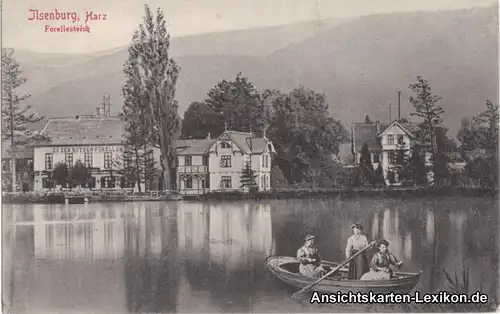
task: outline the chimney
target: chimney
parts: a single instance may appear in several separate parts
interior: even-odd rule
[[[380,126],[379,121],[376,121],[375,124],[377,134],[380,133]]]
[[[209,140],[211,139],[211,135],[212,134],[208,133],[206,139]]]
[[[401,91],[398,91],[398,122],[401,118]]]

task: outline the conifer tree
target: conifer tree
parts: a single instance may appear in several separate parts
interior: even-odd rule
[[[419,131],[421,144],[425,144],[431,154],[431,158],[433,166],[433,172],[437,174],[437,164],[436,160],[437,156],[436,139],[436,127],[442,123],[442,119],[441,117],[444,111],[437,103],[441,100],[441,97],[433,94],[430,86],[426,80],[419,76],[418,75],[415,83],[409,85],[409,89],[415,93],[415,96],[410,96],[409,100],[415,108],[415,112],[410,114],[413,116],[417,116],[423,120],[419,125],[420,133]]]
[[[240,187],[243,188],[247,188],[251,191],[254,191],[258,189],[258,186],[256,181],[257,175],[256,175],[254,170],[252,169],[251,168],[250,162],[247,161],[245,164],[241,173],[240,180]]]
[[[1,108],[2,120],[2,140],[10,140],[11,174],[12,178],[11,182],[12,186],[12,191],[15,192],[17,187],[16,178],[16,147],[27,144],[33,140],[43,139],[36,133],[27,133],[29,125],[40,121],[45,118],[32,112],[32,106],[22,106],[20,104],[31,96],[28,94],[19,93],[19,89],[27,80],[23,75],[20,65],[15,59],[13,49],[2,48],[2,104]]]

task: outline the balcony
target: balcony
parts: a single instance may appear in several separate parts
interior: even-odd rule
[[[178,173],[207,173],[207,166],[205,165],[193,165],[189,166],[178,166]]]

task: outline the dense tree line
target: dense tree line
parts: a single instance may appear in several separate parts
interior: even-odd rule
[[[498,187],[498,156],[499,116],[499,107],[488,100],[486,103],[486,109],[471,119],[465,118],[462,121],[462,126],[458,133],[457,137],[460,142],[460,152],[463,158],[467,163],[465,168],[467,176],[475,181],[479,185],[491,187]]]
[[[323,186],[327,175],[324,171],[332,166],[332,155],[339,153],[339,144],[346,140],[348,136],[347,132],[340,122],[332,117],[329,110],[329,105],[324,95],[303,87],[299,87],[287,93],[274,90],[268,90],[258,91],[248,79],[239,72],[233,80],[223,80],[208,91],[206,100],[199,102],[193,102],[186,111],[182,123],[182,138],[204,138],[209,134],[214,137],[220,135],[226,126],[232,130],[254,133],[258,137],[265,136],[273,142],[277,153],[273,161],[274,168],[272,173],[278,174],[277,182],[282,185],[309,186]]]

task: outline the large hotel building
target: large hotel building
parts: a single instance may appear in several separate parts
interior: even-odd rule
[[[65,163],[70,168],[79,159],[91,172],[91,181],[80,188],[95,190],[119,190],[126,189],[138,192],[138,187],[133,183],[124,181],[115,162],[124,153],[123,138],[124,122],[118,117],[111,117],[108,110],[99,110],[97,115],[84,115],[67,118],[50,118],[40,132],[50,140],[32,145],[31,161],[34,175],[30,186],[21,190],[49,191],[54,189],[69,188],[56,185],[51,175],[57,163]],[[182,194],[198,194],[216,191],[241,190],[249,189],[240,185],[243,168],[249,164],[253,171],[258,190],[270,190],[271,155],[275,153],[273,144],[265,137],[257,138],[253,134],[227,130],[217,138],[182,140],[175,141],[177,158],[176,169],[176,187]],[[158,174],[155,179],[141,184],[141,191],[161,190],[159,161],[156,160]],[[4,165],[9,163],[8,156],[3,156]],[[160,154],[156,153],[155,158]]]

